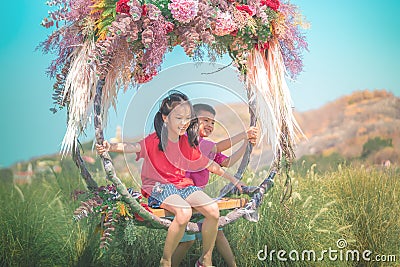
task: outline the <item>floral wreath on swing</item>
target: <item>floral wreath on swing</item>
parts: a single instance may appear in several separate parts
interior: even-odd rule
[[[270,0],[89,0],[53,0],[46,3],[52,9],[41,24],[46,28],[55,27],[54,31],[39,46],[43,52],[57,54],[47,70],[49,77],[56,79],[53,89],[54,106],[50,110],[54,112],[66,107],[68,111],[67,129],[62,144],[62,154],[72,152],[77,165],[94,195],[82,204],[78,217],[94,211],[101,213],[105,222],[111,225],[115,214],[124,217],[156,221],[165,226],[168,222],[145,213],[143,205],[136,206],[141,200],[132,192],[128,192],[121,182],[115,179],[116,175],[108,158],[102,158],[108,178],[113,182],[112,186],[98,187],[87,171],[79,155],[78,138],[85,130],[89,121],[94,118],[97,142],[101,144],[103,137],[102,130],[107,119],[107,114],[110,106],[116,106],[117,91],[148,82],[159,73],[165,54],[177,46],[181,46],[187,55],[197,62],[207,58],[213,62],[227,54],[231,57],[232,63],[237,69],[247,91],[249,105],[255,109],[252,116],[258,120],[261,130],[261,136],[271,145],[274,156],[273,168],[277,169],[282,157],[289,163],[295,158],[294,147],[298,135],[302,133],[293,115],[290,95],[286,81],[287,77],[295,79],[302,70],[302,53],[307,47],[304,32],[309,26],[296,6],[287,1]],[[140,208],[140,212],[130,212],[129,207],[133,210]],[[118,210],[113,216],[111,210]]]

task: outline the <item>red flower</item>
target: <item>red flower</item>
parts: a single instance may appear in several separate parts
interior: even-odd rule
[[[136,82],[141,84],[146,83],[153,79],[153,77],[157,75],[157,71],[152,72],[154,73],[148,74],[141,74],[141,75],[136,77]]]
[[[144,219],[136,213],[134,213],[134,215],[135,219],[142,222],[143,220],[144,222]],[[149,207],[146,203],[141,203],[140,205],[146,209],[147,211],[151,212],[151,211]]]
[[[119,0],[116,4],[116,12],[121,13],[129,14],[130,8],[127,4],[129,1],[130,0]]]
[[[146,4],[143,4],[142,9],[142,16],[146,16],[147,14],[147,8]]]
[[[237,28],[236,30],[235,30],[231,32],[230,31],[230,35],[236,37],[238,32]]]
[[[266,5],[272,9],[276,11],[277,11],[280,5],[280,4],[279,0],[261,0],[261,5]]]
[[[260,45],[256,43],[255,46],[254,44],[255,49],[262,51],[268,50],[269,48],[269,42],[265,42],[264,44],[260,44]]]
[[[236,7],[238,10],[247,12],[250,16],[254,16],[256,13],[256,11],[254,7],[247,5],[237,5]]]
[[[136,213],[134,213],[134,216],[137,221],[142,221],[140,222],[144,221],[144,219]]]
[[[147,211],[151,212],[150,208],[149,208],[148,204],[144,203],[141,203],[141,206],[145,208]]]
[[[166,22],[164,25],[164,29],[165,29],[167,34],[173,31],[174,29],[174,24],[170,22]]]

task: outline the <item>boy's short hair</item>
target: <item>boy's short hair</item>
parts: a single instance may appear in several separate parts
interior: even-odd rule
[[[205,111],[209,112],[215,116],[216,115],[216,111],[215,110],[212,106],[207,104],[200,103],[198,104],[193,105],[194,112],[196,113],[196,114],[201,111]]]

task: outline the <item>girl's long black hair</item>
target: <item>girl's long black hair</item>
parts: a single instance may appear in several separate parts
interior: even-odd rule
[[[191,112],[191,114],[193,117],[187,130],[186,130],[188,138],[189,144],[193,147],[198,145],[198,120],[194,112],[193,107],[187,96],[179,91],[174,90],[168,92],[168,96],[164,98],[160,106],[159,110],[155,116],[154,121],[154,127],[157,135],[159,139],[159,144],[158,146],[161,151],[164,151],[167,145],[168,141],[168,131],[164,122],[162,115],[168,116],[173,109],[177,106],[183,103],[189,104]]]

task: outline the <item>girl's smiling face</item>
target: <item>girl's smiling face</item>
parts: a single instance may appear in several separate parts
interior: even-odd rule
[[[166,124],[167,124],[168,134],[168,139],[172,141],[177,141],[181,135],[185,134],[189,126],[192,119],[192,115],[190,105],[187,103],[182,103],[174,108],[170,113],[168,116],[163,115],[163,119]]]

